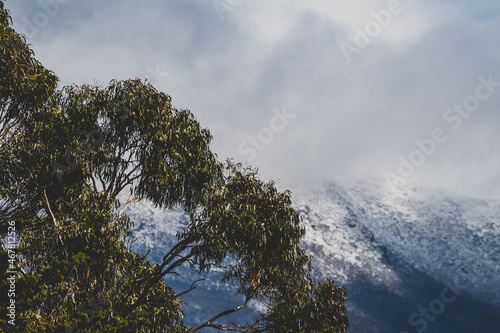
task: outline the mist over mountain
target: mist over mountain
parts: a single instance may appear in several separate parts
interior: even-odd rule
[[[345,287],[349,296],[347,304],[351,333],[409,332],[498,332],[500,318],[500,201],[487,200],[447,195],[438,191],[408,186],[389,186],[383,181],[367,179],[360,181],[336,180],[316,189],[292,188],[292,203],[300,212],[307,232],[302,244],[313,257],[314,279],[333,277],[337,284]],[[150,258],[158,263],[174,243],[176,232],[188,223],[188,218],[178,211],[164,212],[144,203],[128,208],[127,213],[135,222],[135,249],[145,253],[150,249]],[[231,287],[220,284],[221,272],[214,271],[191,292],[183,298],[187,303],[184,309],[193,324],[238,304]],[[189,288],[192,282],[202,277],[184,268],[181,276],[166,276],[168,283],[180,292]],[[248,309],[233,315],[250,321],[258,316],[261,305],[253,303]]]

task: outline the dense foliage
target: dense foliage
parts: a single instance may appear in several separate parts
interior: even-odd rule
[[[331,280],[315,284],[310,275],[312,263],[299,244],[305,232],[296,210],[291,207],[290,193],[277,191],[273,183],[259,180],[256,172],[231,161],[219,162],[209,148],[211,136],[208,130],[202,128],[190,111],[174,109],[169,96],[140,80],[113,81],[107,87],[87,86],[69,86],[57,91],[57,77],[36,60],[25,39],[10,28],[10,15],[0,0],[0,232],[2,239],[0,254],[1,329],[5,331],[30,332],[195,332],[207,327],[248,332],[346,332],[348,325],[345,307],[346,293]],[[185,263],[201,275],[216,267],[224,271],[223,283],[234,283],[245,300],[239,307],[215,314],[197,327],[188,327],[184,324],[180,297],[168,284],[168,276]],[[149,200],[162,209],[181,208],[190,219],[190,224],[178,236],[178,242],[159,263],[151,263],[144,255],[134,252],[130,245],[133,223],[123,212],[125,207],[140,200]],[[261,300],[269,309],[252,324],[240,323],[221,324],[224,316],[238,311],[255,299]],[[7,316],[9,279],[12,270],[16,271],[15,294],[15,327]],[[9,263],[9,234],[21,241],[15,251],[15,269]],[[196,292],[194,283],[187,292]]]

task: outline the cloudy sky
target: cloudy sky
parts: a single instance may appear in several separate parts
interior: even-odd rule
[[[263,178],[285,183],[317,184],[325,179],[370,176],[400,180],[443,189],[452,193],[500,199],[500,2],[492,0],[469,1],[457,0],[360,0],[354,1],[300,0],[168,0],[108,0],[56,0],[22,1],[6,0],[14,20],[14,28],[27,36],[39,60],[58,75],[62,84],[107,83],[112,79],[147,78],[160,90],[172,96],[173,104],[178,108],[189,108],[214,135],[213,148],[221,160],[231,157],[258,167]]]

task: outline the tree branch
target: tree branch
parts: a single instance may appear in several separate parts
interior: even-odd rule
[[[156,268],[153,272],[145,276],[135,280],[135,282],[140,282],[156,275],[160,274],[160,273],[163,269],[167,265],[177,256],[189,246],[190,240],[188,239],[184,239],[186,240],[181,241],[171,248],[169,252],[165,255],[163,259],[163,263]]]
[[[232,309],[231,309],[224,311],[213,317],[204,323],[196,327],[191,329],[190,333],[192,333],[196,332],[205,327],[222,328],[223,328],[228,325],[223,325],[213,324],[213,320],[214,321],[222,317],[236,312],[247,306],[251,298],[247,298],[244,304],[242,304]],[[231,323],[229,326],[233,326]],[[229,329],[224,329],[227,330]]]
[[[186,294],[192,290],[196,288],[194,285],[199,282],[202,281],[206,280],[204,279],[199,279],[195,281],[191,284],[191,285],[189,289],[176,295],[175,299],[176,298],[177,298],[185,294]]]
[[[161,272],[161,270],[166,266],[164,262],[160,267],[160,273],[154,273],[150,275],[152,277],[151,280],[136,301],[130,306],[125,310],[124,314],[127,315],[129,314],[142,304],[143,304],[145,299],[152,287],[174,268],[179,266],[183,263],[189,260],[194,254],[192,252],[186,256],[182,257],[178,260],[169,266],[165,271]]]
[[[126,202],[123,206],[119,211],[117,215],[117,218],[107,227],[102,229],[103,232],[106,229],[111,229],[119,220],[124,210],[127,206],[133,202],[135,203],[136,201],[141,199],[145,197],[146,196],[143,196],[139,198],[133,197],[135,198],[131,199],[132,197],[135,193],[135,188],[129,197]]]
[[[58,238],[62,245],[64,246],[64,243],[59,233],[58,228],[58,223],[51,209],[50,205],[46,192],[45,188],[43,191],[45,204],[46,204],[47,209],[49,212],[52,218],[54,225],[56,229],[56,232],[58,236]]]

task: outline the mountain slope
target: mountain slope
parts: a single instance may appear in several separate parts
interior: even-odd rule
[[[404,186],[388,187],[382,180],[333,181],[318,189],[297,189],[292,191],[294,205],[300,212],[307,231],[303,245],[313,257],[314,273],[315,278],[333,277],[337,283],[346,287],[349,296],[348,315],[352,325],[348,332],[497,332],[500,318],[500,202],[446,195],[439,192]],[[151,248],[151,259],[158,262],[175,240],[175,233],[187,224],[187,218],[179,212],[162,212],[142,203],[126,212],[136,223],[136,248],[142,252],[147,252],[147,243]],[[188,303],[185,310],[189,318],[188,322],[194,324],[237,303],[231,296],[232,288],[221,286],[217,279],[219,274],[215,272],[185,299]],[[179,291],[189,288],[190,281],[200,278],[187,271],[183,273],[189,277],[169,277],[169,282]],[[258,314],[257,305],[237,315],[250,320]]]
[[[302,214],[308,231],[304,245],[315,258],[316,273],[318,277],[333,276],[338,283],[345,286],[351,299],[348,307],[353,324],[350,332],[368,332],[369,326],[376,332],[418,331],[424,329],[429,332],[470,332],[481,325],[481,332],[497,332],[500,321],[500,221],[500,202],[448,196],[441,193],[414,188],[400,187],[392,188],[379,181],[331,183],[319,190],[297,191],[294,202]],[[457,296],[451,303],[439,302],[444,288],[456,290]],[[430,308],[428,317],[420,313],[420,308]],[[455,295],[446,290],[444,294],[447,301]]]

